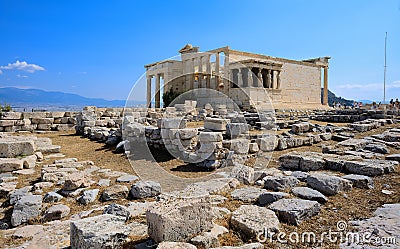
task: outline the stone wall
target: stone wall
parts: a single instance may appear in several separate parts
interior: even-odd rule
[[[346,109],[342,110],[331,110],[327,111],[317,112],[309,118],[315,120],[327,122],[346,123],[351,123],[365,120],[370,119],[393,119],[399,116],[400,112],[397,110],[388,110],[386,113],[382,110],[377,110],[355,109]]]
[[[321,69],[318,67],[314,67],[302,65],[294,64],[284,63],[282,67],[281,80],[281,98],[282,104],[288,104],[297,105],[298,103],[305,104],[313,104],[317,106],[321,105]]]
[[[61,131],[74,130],[76,122],[74,112],[4,112],[0,114],[0,132],[32,131],[38,130],[42,130],[46,131],[51,130]]]

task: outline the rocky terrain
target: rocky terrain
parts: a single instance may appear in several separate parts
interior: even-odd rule
[[[188,102],[162,111],[138,109],[131,110],[86,108],[72,118],[60,113],[56,115],[59,119],[66,117],[67,123],[73,125],[77,132],[55,131],[54,120],[41,131],[31,132],[15,125],[25,114],[6,114],[0,119],[3,132],[0,136],[0,239],[5,248],[242,248],[356,248],[377,247],[398,248],[400,244],[400,177],[399,172],[400,150],[400,129],[397,113],[374,112],[362,110],[343,112],[299,112],[290,110],[273,113],[245,113],[231,112],[223,106],[196,109],[196,103]],[[33,117],[36,123],[48,122],[52,114],[40,114],[44,117]]]

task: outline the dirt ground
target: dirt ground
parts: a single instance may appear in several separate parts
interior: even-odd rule
[[[309,219],[298,226],[285,225],[281,223],[281,230],[287,234],[295,231],[299,233],[304,232],[313,232],[317,234],[321,234],[330,230],[335,231],[337,222],[363,219],[371,217],[376,209],[384,204],[391,203],[400,203],[400,175],[398,170],[397,172],[377,177],[373,177],[375,188],[367,190],[355,188],[348,192],[329,197],[329,201],[325,204],[321,206],[321,210],[320,214]],[[122,154],[117,154],[113,152],[114,146],[108,146],[103,143],[93,141],[76,135],[72,132],[48,132],[50,133],[33,134],[40,137],[50,137],[55,145],[61,145],[61,153],[69,157],[76,157],[80,161],[89,160],[93,161],[95,165],[101,168],[107,168],[132,174],[135,174],[128,159]],[[162,166],[172,172],[181,176],[190,177],[194,177],[200,174],[207,174],[211,172],[205,172],[193,166],[184,164],[182,161],[175,159],[168,160],[168,155],[158,155],[164,157]],[[290,149],[283,151],[275,151],[272,155],[272,159],[268,167],[278,167],[277,161],[280,155],[287,153],[294,150],[299,151],[312,151],[321,152],[321,146],[336,143],[332,141],[327,141],[319,144]],[[279,244],[267,241],[265,246],[276,248],[305,248],[322,246],[324,248],[338,248],[337,243],[325,244]],[[239,234],[231,231],[220,238],[220,242],[224,245],[239,245],[241,242]],[[20,176],[21,185],[19,187],[28,183],[33,184],[40,176],[40,169],[36,175],[26,176]],[[400,127],[396,124],[379,128],[369,132],[357,134],[357,139],[372,134],[380,133],[391,127]],[[239,201],[232,200],[229,194],[225,194],[228,200],[223,206],[233,210],[243,204]],[[77,204],[67,203],[71,208],[71,214],[78,212],[81,207]],[[389,189],[394,194],[386,195],[381,192],[385,184],[391,185]],[[218,223],[230,226],[229,220],[220,220]],[[400,153],[400,151],[390,148],[391,154]],[[52,163],[55,159],[49,159],[41,164]],[[10,215],[11,210],[6,210],[5,216]],[[7,241],[0,239],[0,243],[4,243]],[[348,230],[354,229],[349,225]]]

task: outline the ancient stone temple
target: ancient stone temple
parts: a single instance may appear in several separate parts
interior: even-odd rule
[[[161,97],[163,93],[170,90],[180,93],[202,88],[213,89],[222,93],[232,100],[242,109],[247,109],[253,106],[261,106],[268,102],[276,109],[311,109],[326,108],[328,101],[328,69],[330,57],[322,57],[299,61],[240,51],[230,49],[228,46],[204,52],[200,52],[199,48],[188,44],[178,51],[181,55],[179,60],[165,60],[146,65],[147,89],[147,106],[151,106],[153,96],[156,109],[161,107]],[[322,104],[321,101],[321,85],[324,89]],[[154,84],[155,88],[151,89]]]

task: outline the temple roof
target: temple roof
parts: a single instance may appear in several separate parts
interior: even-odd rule
[[[188,53],[197,52],[199,51],[199,47],[194,47],[190,44],[189,43],[187,44],[182,48],[179,51],[179,53]]]

